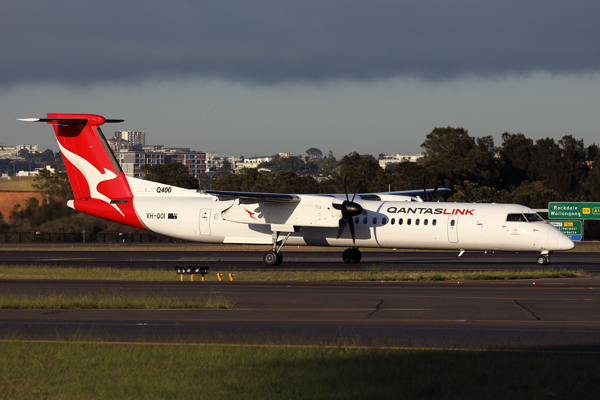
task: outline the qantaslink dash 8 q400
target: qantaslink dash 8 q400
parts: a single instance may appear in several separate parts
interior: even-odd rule
[[[89,114],[47,114],[46,118],[29,118],[22,121],[45,122],[53,126],[74,196],[66,205],[81,212],[149,231],[194,242],[273,245],[262,257],[267,265],[279,265],[284,260],[281,250],[284,245],[349,247],[342,253],[345,263],[358,263],[362,257],[359,248],[399,248],[457,250],[461,255],[466,251],[500,251],[539,252],[537,264],[547,265],[550,252],[573,249],[574,243],[556,228],[546,222],[529,207],[511,204],[448,203],[422,201],[418,194],[433,194],[437,189],[360,194],[358,185],[352,195],[346,194],[317,195],[303,194],[283,194],[186,189],[136,178],[125,176],[100,129],[102,124],[123,122]]]

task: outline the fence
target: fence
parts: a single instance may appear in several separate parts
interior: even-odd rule
[[[157,234],[143,233],[96,233],[92,234],[88,233],[48,232],[0,232],[0,243],[84,243],[88,242],[93,243],[152,243],[156,242],[163,243],[181,243],[187,241],[173,238]]]

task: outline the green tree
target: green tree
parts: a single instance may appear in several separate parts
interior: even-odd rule
[[[532,208],[547,208],[549,202],[562,200],[562,195],[559,193],[545,186],[544,182],[533,182],[525,181],[512,191],[504,193],[504,201],[502,202],[508,203],[525,205]]]
[[[337,160],[333,157],[329,157],[319,164],[317,171],[318,174],[325,176],[327,176],[333,173],[339,165],[338,164]]]
[[[203,171],[199,173],[198,179],[198,183],[199,189],[210,189],[210,177],[206,174],[207,173]]]
[[[243,168],[235,174],[228,174],[219,178],[210,180],[210,189],[217,190],[237,191],[254,192],[269,192],[271,187],[270,182],[271,178],[258,172],[258,170],[253,168]]]
[[[308,165],[301,159],[297,157],[286,157],[288,158],[280,157],[275,157],[272,161],[264,163],[259,164],[257,168],[266,168],[279,171],[287,171],[296,172],[308,169]]]
[[[503,198],[502,193],[497,189],[485,186],[481,186],[478,184],[467,180],[463,182],[463,185],[454,185],[454,193],[451,198],[451,200],[459,202],[486,203],[502,202]]]
[[[187,167],[181,163],[173,162],[173,163],[150,165],[146,164],[139,167],[144,174],[144,179],[169,185],[185,188],[194,189],[198,188],[198,182],[194,177],[190,175]]]
[[[507,189],[513,188],[520,185],[524,180],[533,179],[533,170],[532,159],[534,152],[534,145],[533,140],[526,137],[522,133],[512,134],[506,132],[502,134],[503,141],[502,146],[498,149],[498,153],[502,162],[501,173],[502,188]]]
[[[587,180],[586,185],[589,195],[588,200],[597,202],[600,201],[600,153],[598,153],[595,158],[593,162],[594,169],[592,168],[588,176]]]
[[[33,187],[50,197],[60,202],[64,202],[69,199],[74,199],[68,176],[66,172],[55,171],[54,173],[46,169],[39,169],[38,174],[34,179]]]
[[[388,180],[384,170],[380,167],[378,162],[370,155],[363,155],[353,152],[343,158],[340,162],[340,175],[333,178],[337,184],[338,188],[338,193],[344,193],[343,178],[346,175],[348,184],[348,191],[353,192],[358,182],[361,182],[360,193],[371,192],[386,191],[388,187]]]
[[[317,148],[313,147],[312,147],[305,151],[311,160],[317,159],[321,159],[323,156],[323,154],[321,150]]]
[[[425,158],[424,167],[427,176],[432,176],[435,181],[442,181],[443,186],[448,187],[459,185],[466,180],[493,187],[498,181],[499,176],[495,159],[495,149],[492,137],[475,138],[468,136],[468,131],[463,128],[448,128],[436,128],[426,136],[425,142],[421,145],[424,149]]]
[[[10,229],[10,225],[8,225],[4,219],[4,218],[1,212],[0,213],[0,232],[4,232],[9,230]]]

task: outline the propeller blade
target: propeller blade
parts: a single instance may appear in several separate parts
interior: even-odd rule
[[[359,181],[357,185],[353,196],[351,201],[353,202],[361,186],[362,182],[362,180],[359,180]]]
[[[355,243],[356,236],[355,233],[354,218],[352,217],[350,217],[349,224],[350,229],[353,242],[354,245]]]
[[[340,224],[339,222],[340,229],[339,227],[338,233],[336,237],[336,239],[340,239],[339,238],[343,232],[345,227],[347,223],[346,217],[342,218],[344,219],[340,219]]]
[[[345,174],[343,179],[344,183],[344,189],[346,197],[346,200],[349,201],[348,191],[347,184],[347,177]]]
[[[347,182],[347,177],[345,174],[343,179],[344,183],[344,187],[346,199],[342,204],[333,203],[333,207],[341,211],[342,217],[339,221],[339,228],[336,239],[339,239],[347,225],[349,224],[353,243],[355,243],[355,227],[353,218],[358,215],[367,213],[366,212],[361,205],[354,202],[354,200],[362,184],[362,179],[358,182],[351,200],[349,198]]]

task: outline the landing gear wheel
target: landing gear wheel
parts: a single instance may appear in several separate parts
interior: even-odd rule
[[[343,261],[348,264],[350,264],[359,263],[361,259],[361,252],[356,248],[349,248],[344,251],[342,255]]]
[[[540,255],[537,259],[537,264],[540,265],[548,265],[550,261],[548,257],[549,256],[544,255]]]
[[[266,265],[271,266],[276,266],[281,264],[283,260],[283,256],[282,254],[272,250],[269,250],[264,254],[263,259]]]

